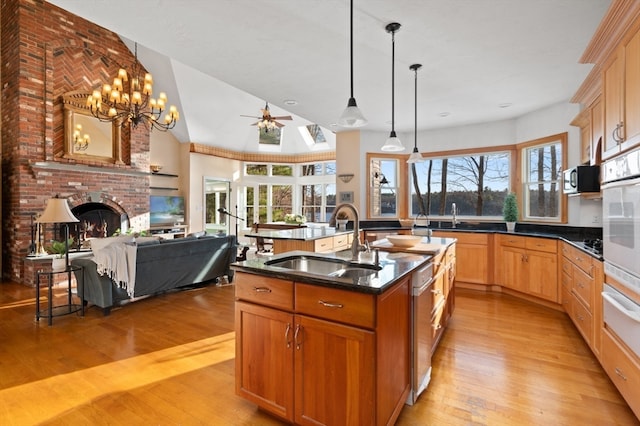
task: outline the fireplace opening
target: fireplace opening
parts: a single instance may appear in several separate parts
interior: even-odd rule
[[[70,224],[69,230],[69,234],[74,240],[74,245],[78,248],[84,248],[89,240],[96,238],[103,238],[111,236],[118,230],[124,230],[128,228],[128,216],[117,212],[107,205],[100,203],[88,202],[77,206],[71,209],[72,213],[79,219],[78,223]],[[62,234],[63,230],[60,230],[60,239],[63,239]]]

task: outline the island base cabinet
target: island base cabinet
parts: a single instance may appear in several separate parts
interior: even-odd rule
[[[237,301],[236,306],[236,319],[240,332],[236,340],[236,393],[280,418],[301,425],[374,424],[375,359],[372,355],[375,351],[375,337],[373,332],[353,327],[285,312],[270,308]]]
[[[375,396],[374,392],[375,388],[375,337],[373,332],[361,329],[303,316],[296,316],[296,323],[294,343],[295,375],[294,383],[295,393],[295,423],[302,425],[375,425]]]
[[[237,301],[235,305],[236,337],[236,357],[235,361],[236,393],[276,416],[289,421],[294,420],[293,403],[293,374],[294,352],[293,339],[294,315],[279,310]]]

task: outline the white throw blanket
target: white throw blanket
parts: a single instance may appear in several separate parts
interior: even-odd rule
[[[107,275],[119,286],[125,289],[130,297],[133,297],[135,289],[136,267],[137,248],[136,244],[118,243],[114,242],[99,250],[94,250],[94,260],[97,265],[97,272],[101,275]]]

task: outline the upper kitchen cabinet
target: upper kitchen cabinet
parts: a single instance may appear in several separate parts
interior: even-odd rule
[[[602,159],[606,159],[640,144],[640,31],[636,31],[634,35],[622,43],[605,64],[603,71],[604,125],[604,134],[602,150]]]
[[[580,156],[579,158],[580,164],[588,164],[592,165],[599,164],[601,157],[599,151],[602,143],[603,129],[602,104],[599,96],[589,107],[581,111],[579,115],[575,117],[571,124],[580,128]]]

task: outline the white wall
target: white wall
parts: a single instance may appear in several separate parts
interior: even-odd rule
[[[580,146],[580,130],[569,124],[579,112],[579,104],[559,103],[512,120],[508,120],[418,132],[418,147],[421,152],[431,152],[503,145],[510,145],[537,139],[556,134],[568,132],[568,167],[579,164]],[[568,206],[568,225],[572,226],[601,227],[602,204],[600,200],[586,200],[579,197],[569,197]],[[369,132],[362,130],[360,140],[359,169],[351,172],[364,177],[367,169],[366,152],[380,152],[380,148],[388,136],[388,132]],[[412,148],[414,139],[413,134],[398,134],[406,149],[404,153],[409,154]],[[368,180],[360,178],[359,190],[362,194],[366,194],[366,187]],[[357,165],[350,157],[352,169]],[[340,157],[338,157],[338,169],[341,170]]]
[[[418,137],[418,147],[421,152],[429,152],[515,144],[568,131],[568,163],[570,167],[578,164],[580,149],[580,130],[569,124],[580,110],[577,104],[560,103],[515,119],[419,132]],[[151,162],[163,165],[163,172],[179,174],[179,194],[185,196],[188,210],[188,223],[192,232],[204,229],[203,204],[203,177],[231,181],[232,201],[237,199],[237,183],[241,162],[199,154],[189,153],[189,144],[180,144],[170,133],[154,132],[151,139]],[[353,191],[355,204],[361,212],[366,212],[365,197],[368,183],[366,157],[367,152],[378,152],[388,136],[388,132],[372,132],[365,129],[358,131],[342,132],[337,135],[336,145],[337,173],[354,173],[354,178],[350,183],[336,182],[338,192]],[[568,197],[568,224],[572,226],[601,227],[602,200],[590,200],[579,197]],[[405,153],[409,154],[413,143],[413,133],[398,133],[406,149]],[[151,179],[163,179],[158,176]]]

